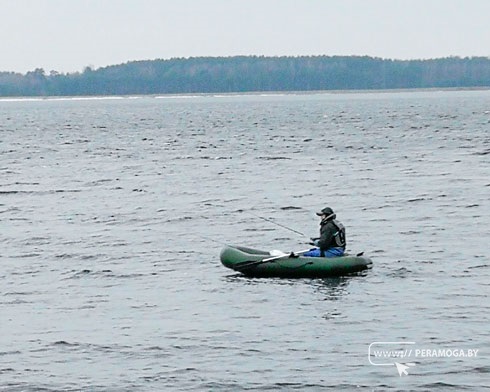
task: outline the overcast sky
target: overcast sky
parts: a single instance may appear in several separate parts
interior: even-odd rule
[[[454,56],[490,56],[490,0],[0,0],[0,71],[24,72],[38,68],[63,72],[81,71],[86,66],[98,67],[136,60],[179,57],[204,56],[261,55],[367,55],[385,58],[412,59]]]

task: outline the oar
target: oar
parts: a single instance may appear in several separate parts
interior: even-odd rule
[[[289,253],[286,253],[282,255],[270,257],[261,260],[255,261],[247,261],[238,263],[235,265],[235,269],[240,271],[246,269],[257,266],[258,265],[275,261],[283,258],[290,257],[295,257],[305,253],[311,250],[311,248],[303,250]]]
[[[293,257],[298,256],[312,250],[311,246],[310,248],[304,250],[288,253],[287,253],[280,255],[267,258],[262,260],[262,262],[267,262],[283,258],[288,257]]]

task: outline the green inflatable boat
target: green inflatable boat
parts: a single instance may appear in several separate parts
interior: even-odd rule
[[[360,254],[356,255],[351,255],[347,254],[341,257],[334,257],[330,258],[320,257],[305,257],[300,255],[308,250],[287,254],[280,252],[269,252],[245,247],[235,246],[225,246],[220,253],[220,260],[224,266],[231,269],[242,273],[248,276],[259,277],[310,278],[315,278],[339,276],[361,271],[372,267],[372,263],[371,259]]]

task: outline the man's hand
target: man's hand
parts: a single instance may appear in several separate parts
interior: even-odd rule
[[[318,248],[318,244],[319,238],[310,238],[311,241],[309,243],[310,245],[317,246]]]

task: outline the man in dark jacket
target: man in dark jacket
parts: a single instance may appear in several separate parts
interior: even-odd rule
[[[332,257],[341,256],[345,253],[346,242],[345,227],[335,219],[336,215],[330,207],[326,207],[322,211],[315,213],[321,218],[320,227],[320,238],[312,238],[312,244],[318,247],[304,254],[304,256],[315,257]]]

